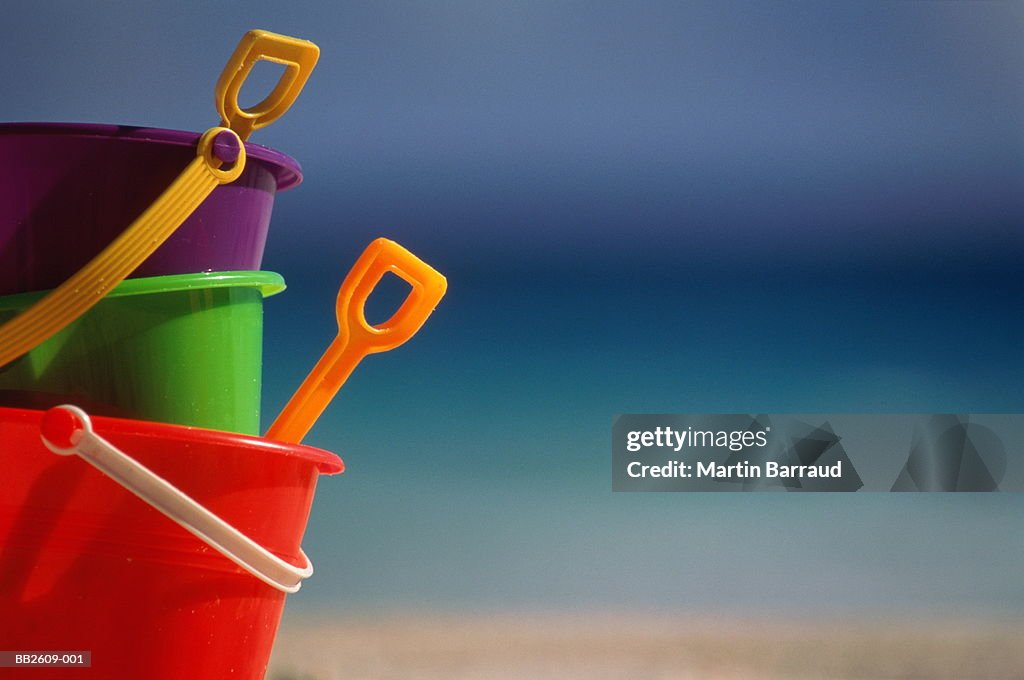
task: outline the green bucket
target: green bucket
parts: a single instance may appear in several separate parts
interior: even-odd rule
[[[33,350],[0,369],[0,405],[39,409],[70,402],[92,413],[208,428],[252,435],[259,434],[262,357],[263,299],[285,289],[283,277],[271,272],[212,272],[125,280],[82,317]],[[0,297],[0,324],[8,320],[44,295],[45,291]]]

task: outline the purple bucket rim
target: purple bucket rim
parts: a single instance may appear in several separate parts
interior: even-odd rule
[[[181,130],[110,124],[51,122],[0,122],[0,135],[12,134],[69,135],[127,139],[149,141],[180,146],[195,147],[202,133]],[[269,168],[276,180],[278,192],[289,190],[302,182],[302,168],[296,159],[272,148],[250,142],[245,142],[246,152],[249,158],[256,159]]]

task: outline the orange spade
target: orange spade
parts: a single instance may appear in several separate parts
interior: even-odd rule
[[[266,438],[291,443],[300,443],[360,361],[367,355],[391,350],[406,342],[419,330],[444,295],[447,285],[445,277],[404,248],[391,240],[380,238],[372,242],[359,258],[340,287],[336,308],[339,333],[266,433]],[[370,325],[365,318],[365,303],[379,282],[390,271],[406,281],[412,287],[409,295],[389,320],[377,325]]]

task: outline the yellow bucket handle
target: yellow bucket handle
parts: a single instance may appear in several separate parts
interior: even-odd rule
[[[53,336],[91,308],[128,276],[168,239],[217,186],[232,182],[240,176],[245,167],[246,155],[243,142],[253,130],[267,125],[283,115],[298,95],[316,61],[319,50],[311,43],[254,29],[246,34],[224,69],[216,88],[219,112],[233,128],[215,127],[205,131],[197,145],[196,156],[162,194],[123,232],[80,270],[30,307],[0,327],[0,368],[16,359]],[[291,64],[290,58],[296,60],[265,100],[247,112],[237,108],[237,95],[253,64],[260,58]],[[233,115],[225,115],[227,100],[234,103]]]

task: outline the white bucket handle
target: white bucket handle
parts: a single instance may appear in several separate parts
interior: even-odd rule
[[[54,453],[65,456],[76,454],[239,566],[265,583],[285,593],[294,593],[300,589],[302,580],[312,575],[313,567],[307,556],[299,549],[305,566],[300,568],[289,564],[258,544],[174,486],[123,452],[94,432],[89,416],[77,406],[61,405],[48,412],[41,430],[43,444]],[[47,419],[60,418],[60,426],[48,434]],[[55,435],[70,446],[63,447],[51,440]],[[65,422],[72,427],[69,432],[64,429]]]

